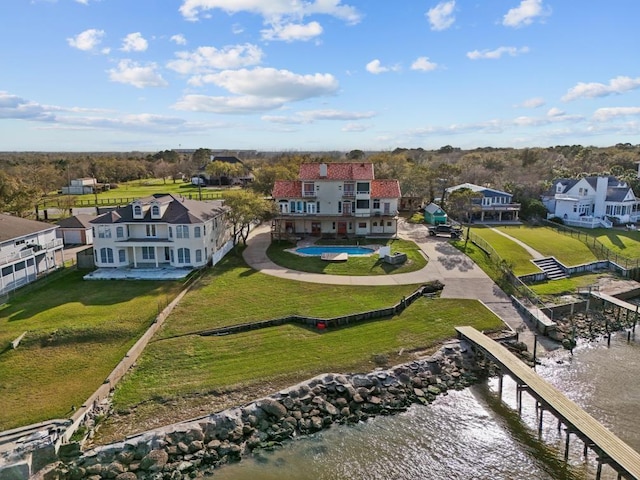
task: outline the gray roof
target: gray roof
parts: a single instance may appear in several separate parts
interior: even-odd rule
[[[630,187],[609,187],[607,190],[606,201],[613,202],[622,202],[625,198],[631,189]]]
[[[191,200],[170,194],[155,194],[138,200],[141,204],[149,204],[156,202],[163,204],[169,204],[160,219],[155,219],[151,218],[151,214],[148,210],[142,219],[136,219],[133,215],[133,204],[134,202],[124,207],[119,208],[100,216],[90,222],[92,224],[137,223],[158,223],[181,224],[196,224],[203,223],[209,219],[223,213],[226,209],[223,201],[201,201]]]
[[[96,218],[96,215],[82,214],[77,215],[63,219],[57,222],[58,226],[63,229],[88,229],[92,228],[91,221]]]
[[[0,213],[0,242],[4,242],[13,239],[57,228],[57,226],[42,222]]]
[[[447,215],[446,214],[442,208],[438,205],[434,203],[430,203],[430,204],[426,206],[424,210],[429,213],[433,214],[438,212],[439,210],[443,215]]]

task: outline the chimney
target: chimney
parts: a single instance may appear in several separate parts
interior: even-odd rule
[[[326,178],[327,176],[327,164],[325,163],[321,163],[319,167],[320,167],[320,177],[322,178]]]

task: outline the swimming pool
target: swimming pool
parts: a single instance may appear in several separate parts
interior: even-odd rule
[[[349,255],[368,255],[374,253],[375,249],[359,246],[309,246],[305,247],[299,247],[295,249],[296,253],[304,255],[316,256],[320,256],[324,253],[346,253]]]

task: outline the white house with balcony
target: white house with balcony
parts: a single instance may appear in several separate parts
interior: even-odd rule
[[[0,213],[0,294],[5,294],[22,286],[32,282],[44,275],[62,266],[64,262],[63,253],[63,240],[56,237],[56,230],[59,226]]]
[[[93,228],[94,262],[99,269],[152,269],[149,278],[153,278],[153,269],[173,270],[174,278],[179,278],[194,269],[217,263],[232,247],[233,243],[228,230],[225,214],[226,208],[221,201],[196,201],[169,194],[155,194],[155,195],[137,200],[128,205],[102,215],[91,221]],[[162,278],[171,278],[169,273]]]
[[[507,192],[501,191],[494,189],[469,183],[464,183],[446,189],[447,194],[460,189],[467,189],[482,195],[482,197],[473,202],[479,206],[478,212],[474,214],[474,219],[484,222],[518,221],[521,205],[513,202],[513,195]]]
[[[590,176],[579,179],[556,179],[553,183],[551,189],[542,196],[542,202],[549,211],[548,218],[560,217],[566,225],[590,228],[596,228],[601,227],[610,228],[615,224],[624,224],[637,222],[640,215],[640,202],[636,197],[632,189],[624,182],[612,176]]]
[[[314,163],[300,165],[298,180],[276,180],[272,195],[279,213],[274,220],[271,235],[275,238],[292,238],[308,235],[333,238],[359,236],[395,236],[397,232],[398,206],[401,195],[398,180],[383,179],[375,180],[373,163]]]

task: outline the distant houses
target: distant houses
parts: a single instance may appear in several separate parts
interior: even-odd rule
[[[554,180],[550,189],[542,197],[542,201],[549,212],[548,218],[560,218],[566,225],[590,228],[604,227],[609,229],[615,224],[635,223],[640,217],[640,202],[629,185],[613,176],[590,176],[580,179],[572,179],[562,178]]]
[[[96,218],[96,215],[80,214],[63,219],[57,222],[58,228],[56,232],[57,237],[63,240],[64,245],[91,245],[93,242],[92,226],[90,221]]]
[[[205,186],[209,185],[218,186],[243,186],[253,181],[254,177],[253,175],[240,159],[235,156],[223,155],[212,155],[207,163],[200,166],[197,172],[191,179],[191,183],[197,186]],[[242,168],[242,174],[235,176],[213,176],[207,172],[206,168],[208,163],[218,161],[234,165],[240,165]]]
[[[481,198],[477,199],[478,212],[473,214],[473,219],[482,222],[492,221],[490,222],[518,221],[521,205],[513,202],[513,195],[507,192],[502,191],[469,183],[465,183],[451,187],[446,190],[448,194],[459,189],[468,189],[474,192],[481,194]]]
[[[65,195],[80,195],[93,194],[98,192],[99,188],[99,184],[95,178],[86,177],[86,178],[71,179],[69,185],[61,188],[61,193]],[[100,184],[100,189],[102,186]]]
[[[445,224],[448,223],[448,216],[446,212],[438,205],[434,203],[430,203],[425,207],[424,212],[424,222],[433,225]]]
[[[26,219],[0,213],[0,294],[5,294],[31,282],[63,265],[64,261],[62,252],[63,248],[63,240],[56,237],[57,225]]]

